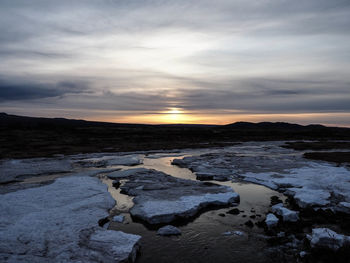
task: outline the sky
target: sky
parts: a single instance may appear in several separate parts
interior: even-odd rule
[[[128,123],[185,123],[224,124],[240,121],[283,121],[303,124],[318,123],[333,126],[350,126],[350,0],[253,0],[249,1],[241,0],[83,0],[78,1],[59,0],[0,0],[0,112],[29,116],[58,117]]]

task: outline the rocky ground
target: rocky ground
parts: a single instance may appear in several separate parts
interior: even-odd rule
[[[227,180],[238,179],[264,185],[270,188],[278,190],[293,198],[299,207],[305,208],[310,207],[317,209],[319,208],[350,213],[350,175],[347,167],[340,167],[324,162],[311,162],[304,159],[301,154],[279,147],[275,144],[267,145],[263,144],[259,146],[251,146],[250,152],[240,151],[240,146],[229,148],[221,152],[217,152],[196,156],[186,157],[182,159],[174,159],[173,164],[190,169],[196,173],[198,179],[215,180]]]
[[[137,197],[133,199],[134,205],[130,212],[133,217],[143,220],[150,224],[156,224],[169,223],[174,221],[192,217],[197,214],[200,210],[210,206],[231,206],[239,202],[239,195],[233,191],[230,187],[176,178],[161,172],[144,168],[127,170],[128,174],[123,171],[118,171],[108,175],[111,178],[128,179],[121,187],[122,193]]]
[[[350,226],[349,222],[350,216],[350,172],[347,165],[340,166],[325,162],[311,162],[302,157],[305,152],[297,152],[281,148],[278,144],[252,143],[250,148],[245,146],[229,147],[222,151],[215,151],[210,153],[173,160],[173,164],[190,169],[197,174],[197,179],[203,180],[243,180],[263,185],[280,192],[289,197],[285,204],[272,202],[271,213],[267,215],[265,223],[271,242],[278,245],[277,253],[295,254],[298,250],[299,255],[298,259],[306,261],[321,260],[317,256],[321,248],[324,260],[332,258],[342,262],[348,262],[350,258],[349,252],[345,252],[349,246],[349,237],[340,233],[350,234]],[[332,231],[327,226],[339,232]]]
[[[183,224],[205,211],[221,207],[232,207],[223,213],[219,213],[220,218],[242,213],[239,209],[233,207],[239,202],[239,195],[229,186],[231,181],[245,181],[266,186],[282,193],[288,197],[286,202],[276,197],[271,198],[271,205],[264,215],[253,213],[245,222],[245,228],[259,227],[266,232],[262,237],[270,245],[265,250],[281,262],[325,262],[331,259],[335,262],[347,262],[350,258],[349,252],[350,216],[350,172],[346,165],[335,165],[331,163],[307,160],[303,156],[304,152],[280,147],[284,142],[254,142],[223,148],[155,153],[154,152],[81,154],[70,156],[58,156],[54,158],[10,159],[0,161],[0,208],[2,212],[0,218],[0,260],[6,262],[112,262],[135,261],[142,237],[138,235],[122,231],[108,230],[110,224],[129,224],[125,216],[142,223],[160,236],[181,236],[181,229],[175,227]],[[143,163],[146,157],[150,159],[163,158],[171,155],[173,165],[190,169],[198,180],[178,178],[161,171],[144,167]],[[118,213],[117,206],[123,203],[122,196],[130,197],[132,203],[124,215]],[[239,230],[224,231],[222,236],[236,236],[246,239],[249,235]],[[120,193],[112,196],[116,199],[117,205],[100,179]]]

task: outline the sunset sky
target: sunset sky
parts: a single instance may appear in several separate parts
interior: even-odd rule
[[[45,0],[0,0],[0,112],[29,116],[60,117],[117,122],[146,123],[201,123],[224,124],[239,121],[284,121],[304,124],[317,123],[350,127],[350,0],[302,0],[298,1],[274,0],[205,0],[201,1],[183,0],[120,0],[51,1]]]

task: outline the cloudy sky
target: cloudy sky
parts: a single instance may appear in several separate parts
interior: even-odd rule
[[[350,126],[350,0],[302,0],[298,1],[282,0],[196,0],[87,0],[83,1],[59,0],[0,0],[0,111],[18,115],[75,118],[119,122],[158,123],[228,123],[238,121],[284,121],[300,123],[319,123],[330,125]]]

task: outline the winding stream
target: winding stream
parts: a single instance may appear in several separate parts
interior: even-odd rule
[[[164,237],[156,235],[156,229],[149,229],[141,223],[132,221],[131,217],[127,211],[133,206],[132,197],[121,194],[119,189],[115,189],[112,185],[112,180],[102,177],[103,182],[107,183],[110,194],[117,200],[117,206],[110,212],[113,214],[122,214],[126,217],[124,223],[111,222],[109,229],[120,230],[129,233],[137,234],[142,236],[141,243],[141,254],[138,258],[137,262],[254,262],[269,262],[270,258],[264,249],[266,245],[262,229],[255,226],[251,228],[243,224],[249,220],[254,223],[263,220],[269,209],[271,196],[277,196],[285,200],[283,195],[266,187],[250,183],[240,182],[229,182],[210,181],[215,183],[232,187],[240,196],[241,200],[237,208],[241,211],[239,215],[234,215],[226,213],[233,208],[224,208],[203,212],[193,220],[184,225],[178,226],[182,232],[182,235],[177,237]],[[163,157],[160,153],[159,157],[152,155],[151,159],[145,156],[142,165],[135,166],[132,168],[142,167],[161,171],[175,177],[192,180],[196,180],[196,175],[186,168],[180,168],[170,164],[174,158],[182,158],[188,155],[180,155],[169,157]],[[227,231],[241,231],[244,235],[222,235]],[[125,167],[119,166],[119,168],[130,169],[130,167]]]

